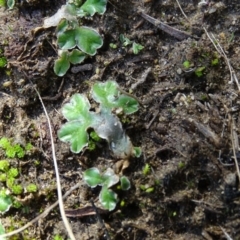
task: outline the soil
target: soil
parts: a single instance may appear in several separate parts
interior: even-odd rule
[[[32,182],[38,185],[38,191],[33,194],[24,193],[16,197],[23,205],[19,208],[12,208],[1,216],[1,221],[7,232],[17,229],[29,222],[57,200],[56,182],[49,131],[45,115],[34,88],[40,92],[51,120],[61,180],[63,194],[80,182],[80,187],[71,193],[64,202],[65,209],[74,210],[69,220],[76,239],[179,239],[240,239],[239,182],[236,165],[240,157],[238,141],[240,123],[239,106],[240,105],[238,79],[240,79],[240,4],[238,0],[207,1],[201,5],[198,0],[180,1],[181,6],[188,19],[184,17],[176,1],[148,0],[137,1],[115,0],[108,1],[107,10],[104,15],[82,20],[83,24],[96,28],[104,38],[104,44],[94,57],[88,59],[83,63],[92,65],[85,71],[78,71],[75,66],[63,77],[57,77],[53,71],[53,65],[57,55],[55,28],[41,30],[34,34],[33,30],[41,26],[45,17],[53,15],[66,1],[19,1],[12,11],[0,8],[0,47],[8,61],[7,67],[0,69],[0,136],[10,138],[13,142],[25,146],[28,142],[34,146],[23,159],[14,158],[10,160],[12,166],[18,167],[20,171],[18,182],[24,186]],[[84,184],[81,173],[89,167],[95,166],[103,170],[109,167],[115,168],[119,165],[104,141],[99,142],[96,151],[85,150],[82,154],[72,154],[69,145],[60,141],[57,136],[57,131],[65,121],[61,113],[61,108],[74,93],[83,93],[87,95],[92,84],[97,81],[105,81],[109,79],[116,80],[123,90],[137,97],[141,105],[138,113],[128,117],[124,124],[124,128],[134,145],[142,147],[142,157],[130,159],[130,166],[124,170],[124,174],[129,177],[132,186],[129,191],[119,193],[120,203],[114,211],[84,216],[78,215],[78,210],[91,206],[92,200],[98,208],[102,208],[98,201],[99,188],[91,189]],[[57,206],[53,211],[23,232],[9,239],[56,239],[57,234],[67,240],[67,235]],[[134,54],[130,46],[124,47],[119,38],[120,34],[145,47],[138,54]],[[162,30],[156,25],[146,20],[143,16],[150,16],[172,27],[170,33]],[[178,39],[176,29],[189,33],[182,39]],[[219,44],[224,51],[226,58],[217,51],[213,44]],[[0,150],[1,158],[6,159],[5,152]],[[147,163],[150,171],[142,172]],[[117,48],[111,48],[110,43],[116,44]],[[231,82],[231,74],[237,77]],[[216,38],[211,41],[207,34]],[[231,72],[228,63],[232,66]]]

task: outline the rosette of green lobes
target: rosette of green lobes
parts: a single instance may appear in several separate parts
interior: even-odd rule
[[[91,56],[95,55],[98,48],[100,48],[103,44],[103,40],[99,33],[95,30],[91,28],[83,26],[80,27],[75,25],[76,26],[70,27],[68,22],[66,25],[66,19],[65,22],[59,24],[63,24],[57,29],[58,33],[58,37],[57,41],[60,48],[64,50],[68,50],[77,47],[82,51],[87,54]]]
[[[64,76],[70,67],[70,63],[74,64],[78,64],[84,61],[86,55],[81,51],[76,49],[72,50],[74,51],[62,50],[60,50],[59,53],[59,57],[55,62],[54,67],[54,71],[56,75],[60,76]]]
[[[58,132],[58,136],[62,142],[70,142],[70,148],[73,153],[78,153],[82,151],[82,149],[88,145],[89,135],[88,137],[87,129],[98,124],[98,121],[101,121],[96,113],[90,111],[90,104],[87,98],[84,95],[76,94],[71,97],[70,103],[64,105],[62,110],[63,116],[69,121],[64,124]]]
[[[114,81],[108,81],[104,83],[99,82],[93,85],[92,92],[93,99],[97,102],[101,104],[101,107],[106,109],[113,110],[111,109],[121,108],[125,114],[131,114],[137,111],[138,111],[139,104],[138,104],[137,100],[129,96],[122,94],[120,90],[119,85]]]

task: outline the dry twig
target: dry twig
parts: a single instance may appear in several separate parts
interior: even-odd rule
[[[188,18],[184,12],[178,0],[176,0],[177,3],[179,8],[183,15],[186,19],[189,23],[190,22]]]
[[[234,70],[230,63],[230,62],[223,49],[213,34],[211,32],[211,37],[210,34],[206,29],[205,27],[203,28],[208,37],[214,46],[217,51],[224,59],[229,69],[230,75],[230,79],[229,84],[231,84],[235,81],[236,84],[238,88],[238,91],[240,91],[240,85],[238,79]]]

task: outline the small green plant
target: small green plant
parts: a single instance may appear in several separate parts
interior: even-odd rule
[[[120,38],[119,36],[120,41],[124,47],[129,46],[127,45],[132,45],[132,49],[134,54],[138,54],[143,48],[144,50],[144,46],[142,46],[142,45],[130,40],[130,39],[126,37],[122,34],[120,34]]]
[[[198,67],[195,71],[196,76],[198,77],[202,77],[203,75],[203,73],[205,69],[205,67]]]
[[[85,95],[76,94],[72,96],[70,103],[64,104],[62,111],[64,117],[69,121],[64,124],[58,132],[58,136],[62,142],[70,142],[70,148],[72,152],[77,153],[81,152],[83,148],[89,146],[89,138],[88,129],[94,129],[95,133],[101,138],[107,140],[109,146],[116,158],[128,159],[131,156],[139,157],[141,153],[140,148],[133,147],[129,138],[125,133],[122,127],[122,125],[118,117],[113,114],[113,109],[115,112],[119,111],[125,114],[132,114],[138,110],[138,102],[133,98],[122,93],[117,83],[113,81],[108,81],[104,83],[96,83],[93,85],[91,93],[94,100],[100,104],[100,109],[95,112],[90,110],[91,106]]]
[[[134,54],[138,54],[143,48],[144,50],[144,46],[142,46],[142,45],[135,42],[134,41],[132,46],[133,52]]]
[[[218,58],[214,58],[211,62],[212,67],[213,66],[215,66],[219,65],[219,59]]]
[[[190,61],[187,61],[187,60],[183,62],[183,65],[185,69],[189,69],[191,65]]]
[[[130,187],[130,182],[126,176],[122,176],[119,180],[119,176],[115,174],[113,170],[109,168],[102,174],[100,172],[97,168],[93,167],[94,168],[87,169],[83,174],[83,178],[87,185],[93,188],[97,186],[102,186],[102,188],[99,196],[99,200],[103,207],[108,210],[110,211],[114,210],[118,201],[118,198],[116,193],[112,190],[109,188],[116,184],[120,181],[121,189],[124,190],[128,190]]]
[[[19,176],[19,172],[17,168],[11,167],[10,166],[9,161],[5,160],[0,160],[0,182],[5,186],[1,188],[0,193],[0,213],[2,213],[6,211],[8,211],[11,206],[15,207],[19,207],[22,205],[17,201],[15,199],[15,195],[21,195],[23,192],[23,186],[17,183],[17,179]],[[25,191],[30,192],[36,192],[38,187],[34,184],[29,184],[26,188],[27,190]],[[1,206],[1,201],[3,205],[3,207],[1,207]],[[5,207],[8,206],[10,207]]]
[[[36,184],[28,184],[30,185],[26,186],[26,191],[29,193],[33,193],[37,192],[38,188]]]
[[[144,166],[142,171],[144,176],[146,176],[150,173],[151,169],[149,164],[147,163],[146,162],[145,166]]]
[[[25,148],[22,147],[18,144],[13,144],[11,140],[5,137],[4,137],[0,139],[0,148],[4,149],[5,150],[5,154],[7,158],[15,158],[15,157],[19,158],[23,158],[25,156],[26,152],[26,151],[30,151],[32,148],[32,146],[29,142],[25,147]]]
[[[149,186],[148,184],[144,185],[140,185],[140,189],[145,192],[147,193],[151,193],[155,191],[153,190],[155,190],[153,186]]]
[[[185,167],[185,163],[181,161],[181,162],[178,163],[178,167],[179,169],[183,169]]]
[[[85,26],[81,26],[80,24],[79,18],[90,16],[92,17],[95,13],[104,14],[106,8],[107,0],[88,0],[81,4],[82,1],[77,0],[67,1],[67,4],[62,6],[57,13],[49,18],[45,19],[43,28],[47,28],[57,26],[57,42],[60,49],[58,52],[59,58],[55,62],[54,67],[54,71],[56,75],[61,76],[65,75],[69,68],[70,68],[70,64],[78,64],[84,61],[87,56],[91,56],[95,55],[97,50],[103,45],[103,40],[99,33],[94,29]]]
[[[57,234],[57,236],[56,234],[53,238],[53,240],[64,240],[64,238]]]
[[[0,68],[2,68],[6,66],[7,65],[7,61],[6,57],[0,57]]]

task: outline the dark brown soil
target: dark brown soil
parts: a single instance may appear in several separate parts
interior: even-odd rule
[[[12,208],[0,218],[7,232],[17,229],[30,221],[57,200],[56,185],[49,131],[46,119],[33,85],[39,90],[51,118],[63,193],[82,180],[82,172],[89,167],[95,166],[101,169],[115,166],[117,160],[113,158],[106,143],[101,142],[95,152],[87,151],[78,155],[71,153],[68,145],[59,141],[56,133],[64,121],[61,112],[61,107],[75,93],[88,93],[91,85],[96,81],[116,80],[125,91],[129,91],[138,98],[142,106],[138,113],[130,117],[124,126],[134,145],[142,147],[142,158],[130,160],[130,166],[123,172],[131,180],[132,188],[118,196],[126,203],[123,207],[119,205],[115,211],[99,215],[104,222],[111,239],[177,239],[214,239],[240,239],[239,180],[234,159],[238,161],[240,157],[238,141],[240,123],[237,79],[231,83],[231,76],[226,60],[217,51],[204,30],[213,35],[224,50],[237,78],[240,79],[240,4],[238,0],[209,1],[206,5],[199,6],[197,0],[179,1],[188,19],[183,16],[176,1],[148,0],[142,1],[110,0],[105,15],[85,20],[87,25],[98,29],[104,39],[104,45],[96,55],[85,62],[92,65],[92,70],[74,73],[70,71],[62,78],[56,76],[53,71],[53,63],[57,56],[56,49],[56,38],[54,29],[45,30],[33,35],[31,31],[42,24],[45,17],[53,15],[65,1],[22,1],[12,11],[0,8],[0,46],[8,60],[8,67],[0,69],[0,136],[10,138],[23,146],[30,142],[35,148],[22,159],[12,159],[11,164],[22,170],[18,181],[23,185],[34,181],[40,189],[35,195],[23,194],[17,197],[24,203],[20,209]],[[63,240],[67,237],[58,207],[46,217],[20,234],[9,239],[53,239],[59,234]],[[69,217],[76,239],[107,239],[96,215],[80,217]],[[81,187],[73,192],[64,202],[66,209],[76,209],[91,205],[91,198],[99,208],[98,198],[99,189],[90,190],[83,182]],[[192,36],[179,41],[174,31],[170,34],[163,31],[139,14],[139,8],[146,14],[175,28],[186,32]],[[139,54],[134,55],[130,47],[123,47],[119,39],[120,33],[145,47]],[[152,168],[148,175],[144,175],[143,168],[147,163]],[[196,72],[197,68],[203,68],[202,76],[197,76]],[[191,66],[186,69],[182,64],[188,60]],[[110,42],[118,45],[116,49],[109,47]],[[5,159],[4,152],[0,152],[1,158]]]

